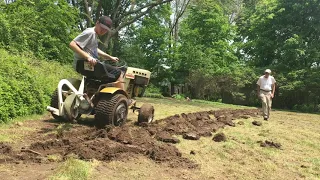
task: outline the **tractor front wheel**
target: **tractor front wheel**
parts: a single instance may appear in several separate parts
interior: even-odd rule
[[[126,122],[128,113],[128,109],[127,98],[122,94],[116,94],[114,95],[106,95],[102,96],[99,100],[95,109],[95,121],[96,127],[100,128],[104,128],[107,124],[108,125],[120,126]]]
[[[57,109],[59,109],[59,102],[58,93],[58,89],[56,89],[52,95],[51,100],[51,107],[53,107]],[[73,122],[75,120],[79,120],[81,116],[81,114],[79,113],[76,115],[75,116],[74,120],[68,120],[61,116],[59,116],[53,113],[51,113],[54,119],[55,119],[62,122]],[[67,99],[65,98],[67,97],[63,95],[63,100]]]
[[[140,109],[139,112],[138,119],[138,123],[146,122],[147,123],[151,123],[154,119],[154,107],[150,104],[143,104]]]

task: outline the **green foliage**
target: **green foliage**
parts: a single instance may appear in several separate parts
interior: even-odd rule
[[[188,75],[192,70],[199,70],[204,74],[210,75],[219,74],[230,73],[230,66],[237,62],[233,47],[231,43],[233,38],[232,34],[233,28],[228,22],[228,18],[225,16],[220,4],[215,1],[209,0],[201,0],[203,1],[198,1],[191,6],[188,17],[183,21],[180,33],[181,37],[181,44],[179,52],[181,61],[180,69]]]
[[[149,84],[146,89],[146,93],[152,93],[161,94],[161,89],[152,84]]]
[[[64,0],[59,0],[55,1],[49,0],[18,0],[7,5],[0,5],[0,47],[4,48],[13,52],[21,52],[26,51],[31,52],[39,58],[44,58],[52,60],[57,59],[62,62],[67,62],[72,60],[72,51],[67,47],[69,43],[74,37],[77,30],[76,20],[77,16],[77,10],[73,8]]]
[[[309,68],[315,63],[319,64],[320,54],[318,50],[320,47],[319,43],[320,28],[318,24],[320,17],[319,7],[320,1],[318,0],[311,1],[307,0],[296,1],[276,0],[265,0],[257,3],[253,6],[248,4],[247,8],[241,15],[238,21],[239,23],[239,31],[242,37],[242,41],[247,40],[244,44],[243,50],[248,54],[252,64],[262,67],[270,65],[274,66],[279,70],[283,71],[298,70],[304,68]]]
[[[70,67],[54,62],[40,61],[31,56],[25,55],[21,56],[12,55],[6,51],[0,49],[0,64],[1,62],[0,71],[0,122],[6,122],[13,118],[20,116],[24,116],[34,114],[40,114],[45,111],[45,107],[49,104],[52,92],[56,87],[59,80],[64,77],[77,76]]]
[[[168,58],[169,54],[169,27],[168,23],[170,20],[170,4],[165,4],[167,5],[162,5],[156,8],[151,12],[147,15],[146,15],[142,21],[133,25],[128,28],[128,36],[122,39],[121,42],[122,46],[121,51],[120,58],[125,59],[129,65],[150,70],[152,74],[151,82],[158,85],[163,82],[170,77],[171,73],[169,69],[164,67],[172,65]]]
[[[147,93],[144,93],[143,97],[156,98],[163,98],[165,97],[161,94],[157,93],[151,93],[145,92]]]
[[[157,98],[163,98],[165,97],[161,94],[161,90],[159,88],[152,84],[149,84],[144,94],[144,97]]]
[[[178,100],[185,100],[186,98],[184,94],[174,94],[172,97]]]

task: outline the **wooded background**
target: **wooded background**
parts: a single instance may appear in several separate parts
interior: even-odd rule
[[[258,105],[259,101],[256,92],[256,81],[263,73],[264,69],[268,68],[272,70],[278,86],[274,100],[274,107],[298,110],[305,112],[320,112],[319,52],[320,46],[320,0],[187,0],[53,0],[6,0],[0,3],[0,48],[16,55],[23,53],[29,53],[36,58],[48,61],[57,61],[63,64],[72,64],[73,58],[72,52],[68,46],[71,40],[85,28],[94,26],[98,17],[102,15],[110,16],[113,20],[113,31],[101,37],[99,47],[103,50],[126,61],[131,66],[148,69],[152,72],[151,89],[168,96],[174,93],[170,87],[183,87],[183,95],[192,98],[203,99],[243,105]]]

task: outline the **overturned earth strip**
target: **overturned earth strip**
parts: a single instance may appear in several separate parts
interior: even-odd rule
[[[4,154],[0,158],[0,163],[9,162],[28,162],[47,163],[49,155],[59,155],[64,159],[74,155],[83,160],[95,159],[103,161],[109,161],[129,158],[136,154],[146,156],[157,162],[168,164],[171,167],[179,167],[194,168],[198,165],[187,158],[182,157],[181,152],[171,143],[179,143],[179,140],[172,135],[186,135],[191,133],[199,137],[212,136],[212,133],[225,126],[236,126],[232,120],[242,118],[246,119],[250,116],[257,116],[260,112],[256,109],[224,110],[208,111],[192,113],[185,113],[168,117],[157,121],[151,124],[141,124],[137,125],[129,124],[120,127],[116,127],[105,129],[96,129],[91,127],[76,125],[70,130],[63,131],[57,134],[46,135],[42,141],[32,143],[29,147],[25,147],[18,151],[14,151],[9,144],[0,143],[0,153]]]

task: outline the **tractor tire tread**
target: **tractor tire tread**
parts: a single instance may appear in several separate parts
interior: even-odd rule
[[[97,105],[95,108],[95,121],[96,127],[100,128],[104,128],[107,125],[116,125],[117,127],[117,124],[114,124],[113,120],[114,116],[115,107],[118,102],[127,99],[123,94],[118,94],[114,95],[106,95],[102,96]]]

